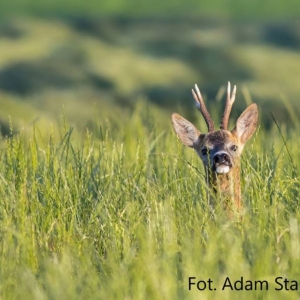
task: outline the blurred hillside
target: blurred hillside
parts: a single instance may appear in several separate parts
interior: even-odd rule
[[[269,19],[263,7],[261,12],[256,14],[254,7],[247,16],[243,18],[245,7],[236,6],[219,17],[222,8],[221,1],[215,7],[207,6],[200,16],[196,17],[197,8],[185,15],[179,13],[180,7],[175,6],[174,11],[167,15],[163,6],[160,14],[156,12],[149,16],[130,14],[125,6],[122,14],[122,5],[106,6],[106,13],[101,14],[95,10],[92,15],[91,4],[87,4],[80,15],[80,7],[75,5],[68,15],[68,6],[57,8],[58,2],[54,1],[52,9],[47,12],[47,2],[43,5],[28,1],[26,7],[31,8],[32,14],[2,18],[0,25],[0,100],[1,108],[0,119],[3,134],[9,133],[9,115],[16,127],[29,127],[37,120],[46,128],[64,114],[68,122],[80,128],[91,127],[94,121],[104,122],[108,119],[130,118],[130,114],[138,102],[147,102],[153,110],[159,112],[163,124],[169,124],[169,114],[173,111],[180,111],[192,120],[199,116],[195,111],[190,90],[197,82],[215,116],[224,106],[220,102],[228,80],[239,87],[233,116],[237,116],[249,101],[256,101],[261,108],[262,114],[261,118],[268,127],[272,122],[271,111],[279,122],[292,123],[300,111],[297,100],[300,94],[300,20],[294,16],[295,3],[287,8],[274,7]],[[11,6],[1,3],[3,10],[9,12]]]

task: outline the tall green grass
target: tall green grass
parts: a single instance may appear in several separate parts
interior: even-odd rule
[[[299,299],[299,291],[275,291],[274,277],[280,276],[300,281],[299,261],[300,257],[299,226],[300,216],[298,203],[299,187],[299,144],[296,130],[280,127],[282,137],[276,126],[268,132],[262,127],[247,145],[242,162],[244,211],[242,220],[228,217],[219,204],[213,212],[207,203],[205,182],[200,161],[193,152],[181,145],[170,127],[162,128],[156,121],[156,115],[141,105],[126,123],[111,123],[95,124],[93,133],[88,132],[82,137],[67,126],[59,126],[60,134],[39,135],[38,126],[33,128],[30,137],[22,133],[2,140],[0,160],[0,299]],[[266,280],[270,283],[268,291],[238,291],[222,290],[222,286],[227,275],[231,279]],[[213,279],[216,291],[188,289],[188,279],[191,275],[204,280]]]

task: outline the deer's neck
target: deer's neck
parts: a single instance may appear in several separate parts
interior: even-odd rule
[[[240,169],[239,165],[234,166],[227,174],[217,174],[214,172],[211,173],[207,172],[207,180],[210,188],[212,188],[215,194],[220,194],[222,198],[226,199],[226,206],[230,206],[234,209],[240,210],[242,206],[241,201],[241,197],[240,174]]]

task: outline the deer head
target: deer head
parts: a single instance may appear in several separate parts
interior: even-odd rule
[[[205,105],[199,89],[195,84],[195,91],[191,90],[195,100],[197,109],[202,113],[208,128],[208,133],[202,133],[191,123],[178,114],[173,113],[171,117],[173,127],[179,138],[184,145],[194,148],[197,153],[200,157],[204,165],[208,185],[212,188],[215,193],[219,192],[224,195],[227,200],[226,207],[231,203],[235,204],[238,211],[241,207],[240,167],[240,157],[245,144],[251,137],[256,130],[258,119],[258,112],[257,105],[254,103],[248,106],[238,119],[235,126],[232,130],[228,130],[228,122],[232,106],[235,100],[236,90],[236,85],[231,93],[230,81],[228,82],[227,97],[225,108],[220,127],[220,130],[215,130],[214,123]]]

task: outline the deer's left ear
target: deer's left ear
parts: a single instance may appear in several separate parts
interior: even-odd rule
[[[254,102],[252,104],[248,106],[238,119],[236,123],[236,126],[232,131],[238,138],[241,143],[243,144],[251,138],[256,129],[258,121],[258,111],[257,106]]]

